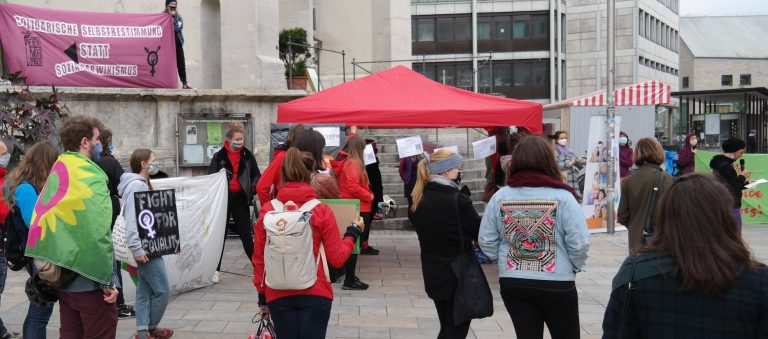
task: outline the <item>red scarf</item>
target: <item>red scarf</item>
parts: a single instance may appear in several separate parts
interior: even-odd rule
[[[236,151],[232,150],[228,139],[224,141],[224,146],[226,150],[228,158],[232,166],[232,173],[233,177],[229,184],[229,192],[242,192],[243,190],[238,180],[239,164],[241,157],[242,147]]]
[[[507,185],[513,187],[548,187],[562,189],[569,191],[576,199],[578,201],[582,199],[573,189],[573,188],[561,181],[539,172],[529,171],[522,171],[510,175],[507,181]]]

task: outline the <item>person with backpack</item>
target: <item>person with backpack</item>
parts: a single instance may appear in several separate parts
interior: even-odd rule
[[[11,156],[4,141],[0,140],[0,187],[4,187],[6,181],[7,169]],[[7,242],[7,234],[6,221],[10,213],[7,204],[7,197],[2,194],[4,194],[3,190],[0,190],[0,199],[3,203],[0,203],[0,226],[4,231],[1,239],[5,239]],[[0,320],[0,339],[22,338],[19,333],[7,329],[1,318]],[[7,276],[7,267],[6,260],[0,259],[0,294],[3,293]],[[5,256],[6,245],[4,243],[2,256]]]
[[[252,261],[254,268],[254,284],[259,294],[260,316],[273,318],[277,338],[310,339],[325,338],[334,292],[328,280],[326,263],[339,268],[349,258],[355,243],[363,232],[357,224],[362,222],[362,218],[349,225],[342,238],[331,208],[317,200],[315,191],[310,184],[312,173],[316,165],[312,155],[293,147],[287,150],[282,170],[283,186],[275,199],[263,205],[254,228],[255,240]],[[296,249],[289,254],[281,249]],[[288,254],[293,260],[285,260]]]
[[[299,135],[308,129],[303,124],[299,124],[290,128],[287,134],[286,140],[281,144],[275,147],[273,159],[261,175],[256,186],[256,191],[260,204],[263,205],[275,197],[281,186],[281,170],[285,156],[286,150],[293,146],[294,142]]]
[[[226,132],[226,140],[224,140],[222,149],[214,154],[209,169],[209,175],[224,170],[228,181],[228,195],[226,220],[233,219],[234,223],[234,232],[238,234],[247,257],[251,259],[253,252],[253,230],[250,207],[255,204],[254,200],[256,187],[261,175],[254,155],[245,145],[245,134],[244,125],[239,122],[232,122]],[[212,279],[214,283],[218,283],[225,243],[223,244],[217,268]],[[226,228],[224,231],[226,236]]]
[[[360,211],[365,224],[365,232],[369,233],[370,224],[372,223],[371,206],[374,196],[369,187],[368,177],[364,165],[363,154],[365,146],[365,140],[356,135],[352,135],[347,141],[343,149],[332,163],[333,169],[339,184],[341,199],[356,199],[360,201]],[[358,254],[352,254],[344,267],[346,272],[344,282],[342,286],[342,290],[366,290],[369,286],[361,281],[355,274]],[[360,241],[368,238],[364,234]]]
[[[25,267],[31,278],[36,274],[36,269],[31,260],[23,256],[35,204],[49,174],[51,168],[59,155],[57,148],[48,141],[40,141],[28,149],[25,155],[10,177],[7,204],[11,212],[6,219],[6,236],[8,243],[5,244],[6,258],[14,271]],[[53,303],[42,305],[30,302],[23,326],[23,338],[46,338],[46,328],[53,311]],[[18,232],[12,236],[8,232]]]
[[[142,245],[142,241],[139,237],[134,198],[136,192],[151,191],[150,175],[156,174],[159,170],[159,163],[151,149],[136,149],[132,154],[129,161],[131,172],[122,174],[118,188],[124,210],[127,245],[132,251],[137,263],[138,280],[136,288],[136,300],[135,304],[136,318],[137,339],[163,339],[170,338],[173,334],[173,329],[158,327],[168,305],[171,294],[170,284],[163,256],[148,257]]]

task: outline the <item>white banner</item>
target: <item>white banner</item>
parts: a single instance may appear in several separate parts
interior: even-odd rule
[[[191,177],[182,177],[152,180],[151,183],[154,190],[175,189],[176,204],[178,215],[181,250],[180,255],[167,255],[163,257],[165,262],[173,295],[207,286],[212,284],[212,277],[217,267],[224,240],[224,232],[227,208],[227,183],[225,173],[221,172],[210,175]],[[135,286],[129,273],[122,269],[123,291],[126,302],[130,303],[135,300]]]
[[[403,158],[411,156],[423,154],[423,145],[422,141],[421,136],[411,136],[413,137],[408,137],[396,139],[397,150],[398,149],[399,158]]]
[[[340,146],[341,134],[339,127],[313,127],[312,129],[322,134],[325,139],[325,146],[332,147],[336,147]]]

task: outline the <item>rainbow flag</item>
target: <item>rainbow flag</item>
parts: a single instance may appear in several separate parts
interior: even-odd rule
[[[76,152],[66,152],[60,156],[52,168],[45,185],[34,208],[25,255],[47,260],[57,265],[72,270],[89,279],[105,285],[110,284],[113,268],[113,252],[110,227],[112,214],[106,174],[90,159]]]

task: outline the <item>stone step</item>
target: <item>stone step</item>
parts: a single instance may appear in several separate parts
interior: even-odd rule
[[[481,191],[485,188],[486,180],[483,178],[474,178],[472,179],[468,178],[463,178],[461,184],[462,186],[465,185],[472,191],[481,190]],[[400,195],[404,192],[404,188],[402,183],[383,183],[384,190],[384,194],[391,195]]]
[[[386,174],[382,168],[382,183],[396,183],[402,185],[402,180],[396,168],[395,171],[387,171]],[[464,180],[467,180],[485,177],[485,168],[479,169],[468,169],[464,168],[463,175]]]

